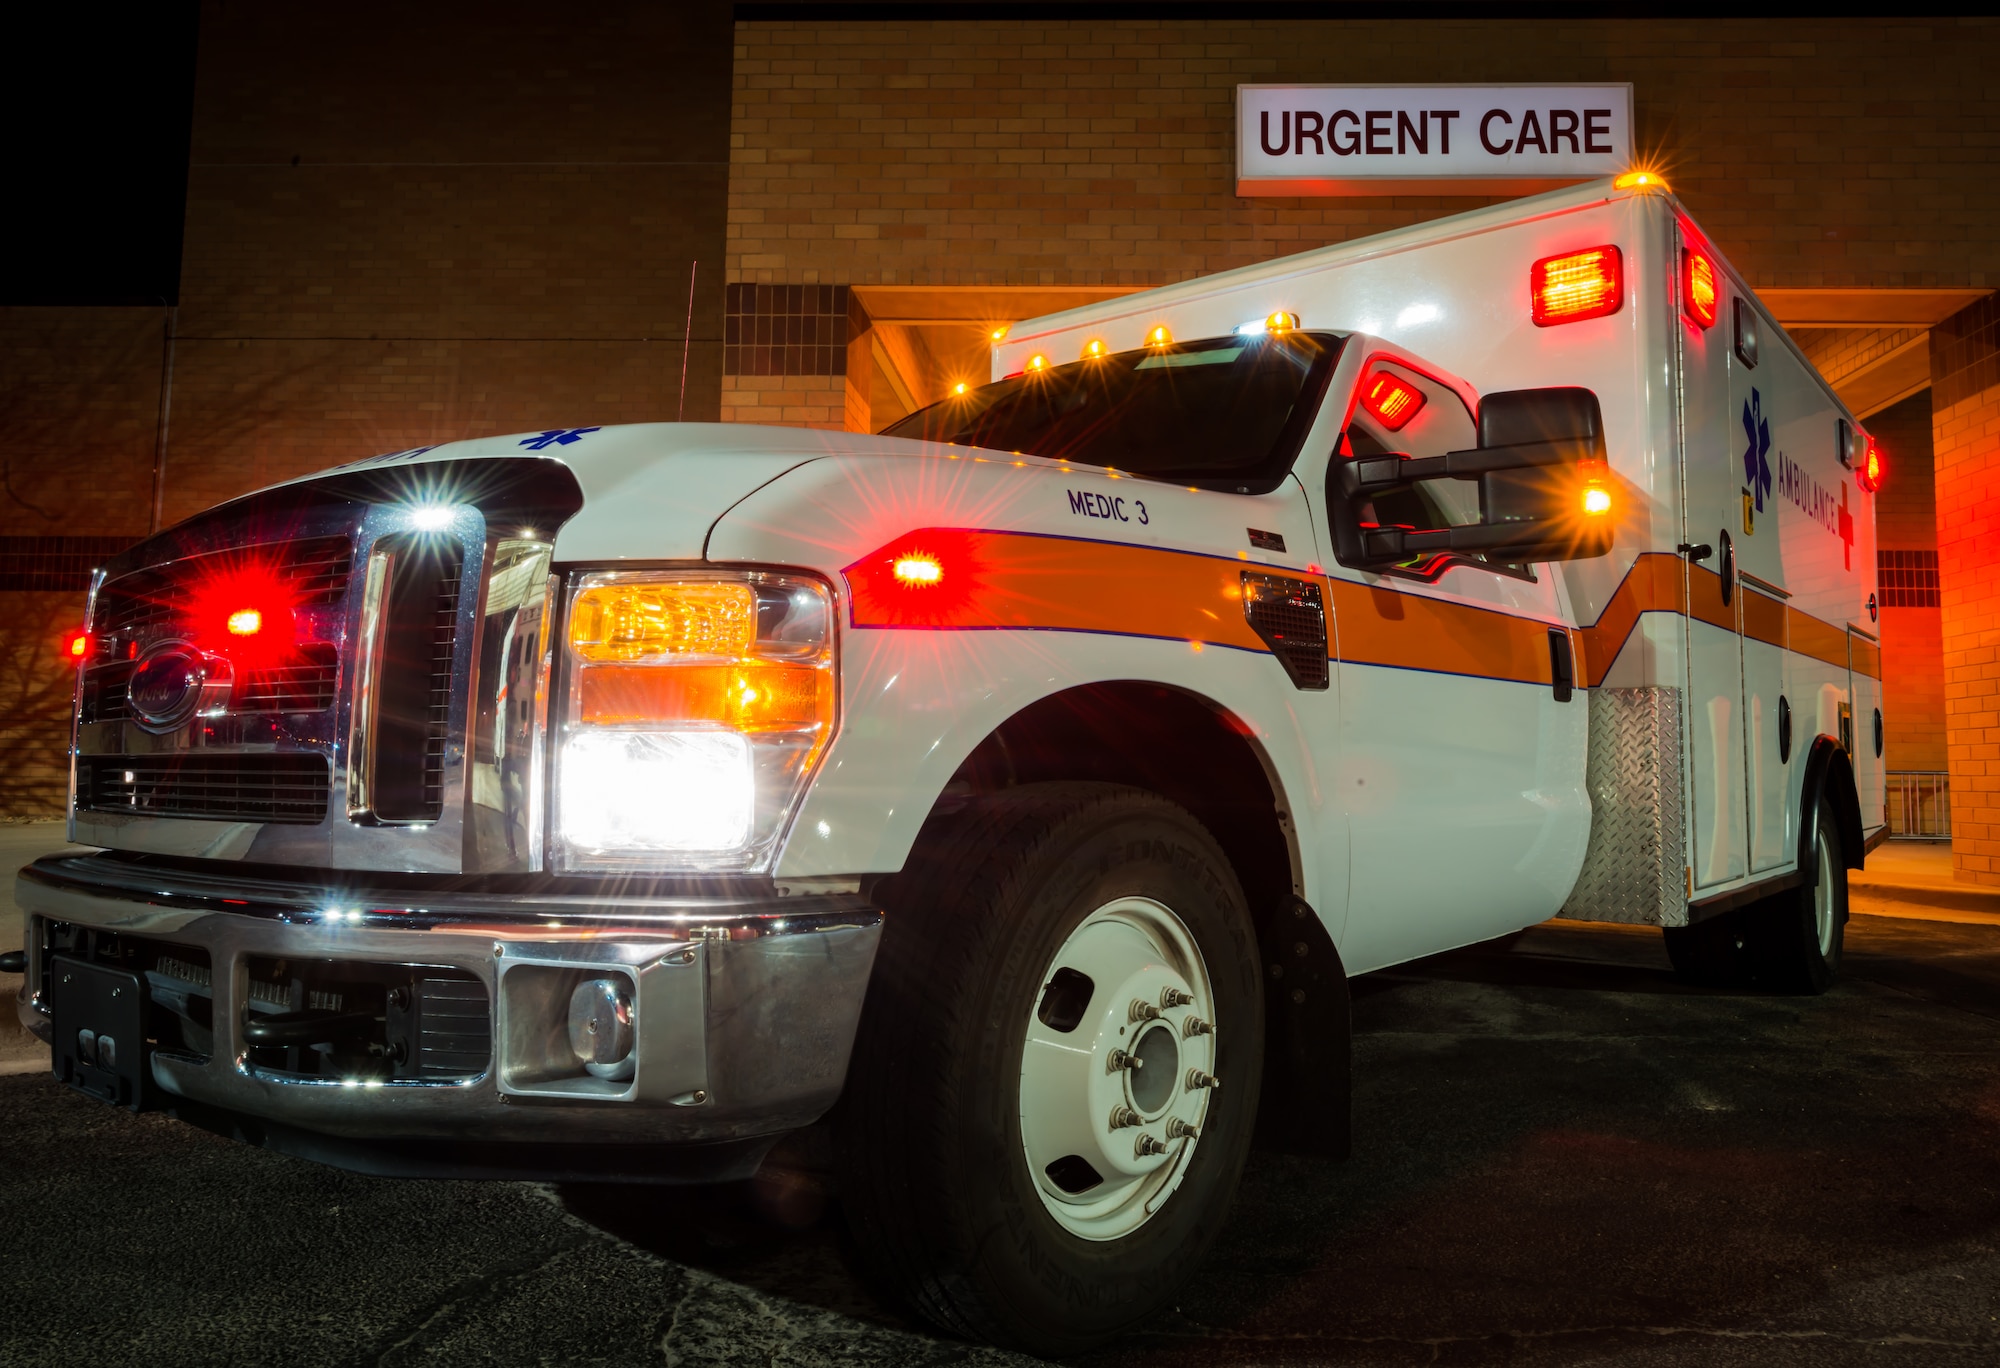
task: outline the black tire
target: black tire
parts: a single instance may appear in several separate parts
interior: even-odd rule
[[[1826,992],[1836,980],[1844,951],[1844,930],[1848,915],[1847,872],[1838,824],[1831,810],[1823,803],[1814,810],[1812,849],[1817,867],[1807,884],[1761,901],[1746,909],[1743,952],[1748,982],[1767,991],[1814,995]]]
[[[1686,981],[1706,987],[1758,989],[1771,992],[1823,994],[1836,980],[1844,949],[1844,929],[1848,914],[1847,870],[1837,820],[1823,803],[1812,812],[1816,865],[1809,883],[1691,926],[1664,929],[1666,948],[1676,973]],[[1823,909],[1829,920],[1826,938],[1821,937]]]
[[[906,868],[881,890],[887,917],[845,1091],[834,1118],[842,1206],[861,1256],[881,1288],[948,1331],[1051,1356],[1078,1352],[1139,1326],[1169,1302],[1217,1237],[1240,1178],[1256,1118],[1263,1039],[1262,989],[1256,937],[1237,878],[1212,836],[1186,811],[1150,793],[1108,784],[1069,782],[1022,786],[929,822]],[[1217,1089],[1180,1183],[1156,1214],[1121,1239],[1086,1241],[1061,1226],[1044,1207],[1022,1147],[1019,1086],[1025,1025],[1041,1000],[1043,971],[1071,933],[1094,909],[1127,894],[1152,898],[1175,912],[1202,952],[1214,997]]]
[[[1691,926],[1664,928],[1664,937],[1668,956],[1677,975],[1685,981],[1698,986],[1716,988],[1741,987],[1747,982],[1744,954],[1744,916],[1740,910],[1710,918]]]

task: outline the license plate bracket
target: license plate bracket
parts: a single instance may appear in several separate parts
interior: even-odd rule
[[[100,1101],[138,1111],[143,1103],[149,1063],[145,1030],[146,988],[139,975],[58,955],[51,960],[49,980],[53,1045],[53,1069],[57,1080]]]

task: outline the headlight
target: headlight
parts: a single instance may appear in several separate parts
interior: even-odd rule
[[[608,571],[582,575],[573,584],[566,619],[566,685],[556,783],[555,867],[572,871],[746,871],[766,868],[834,727],[835,685],[831,595],[816,579],[765,573]]]

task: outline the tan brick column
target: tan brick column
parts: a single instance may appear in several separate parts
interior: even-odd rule
[[[1958,880],[2000,887],[2000,386],[1992,386],[1934,411],[1946,736],[1952,810],[1954,871]]]

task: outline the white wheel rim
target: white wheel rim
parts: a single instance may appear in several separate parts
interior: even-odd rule
[[[1095,1241],[1114,1240],[1135,1231],[1161,1209],[1181,1180],[1207,1120],[1219,1029],[1209,976],[1195,940],[1175,912],[1150,898],[1126,897],[1107,903],[1085,917],[1047,964],[1027,1022],[1019,1085],[1020,1135],[1028,1170],[1046,1209],[1072,1235]],[[1070,974],[1089,980],[1087,1003],[1078,1003],[1084,990]],[[1124,1056],[1138,1056],[1140,1067],[1130,1067]]]
[[[1823,960],[1831,958],[1836,927],[1836,912],[1833,883],[1835,874],[1829,846],[1823,831],[1815,832],[1815,850],[1817,862],[1817,881],[1814,893],[1814,911],[1819,952]]]

